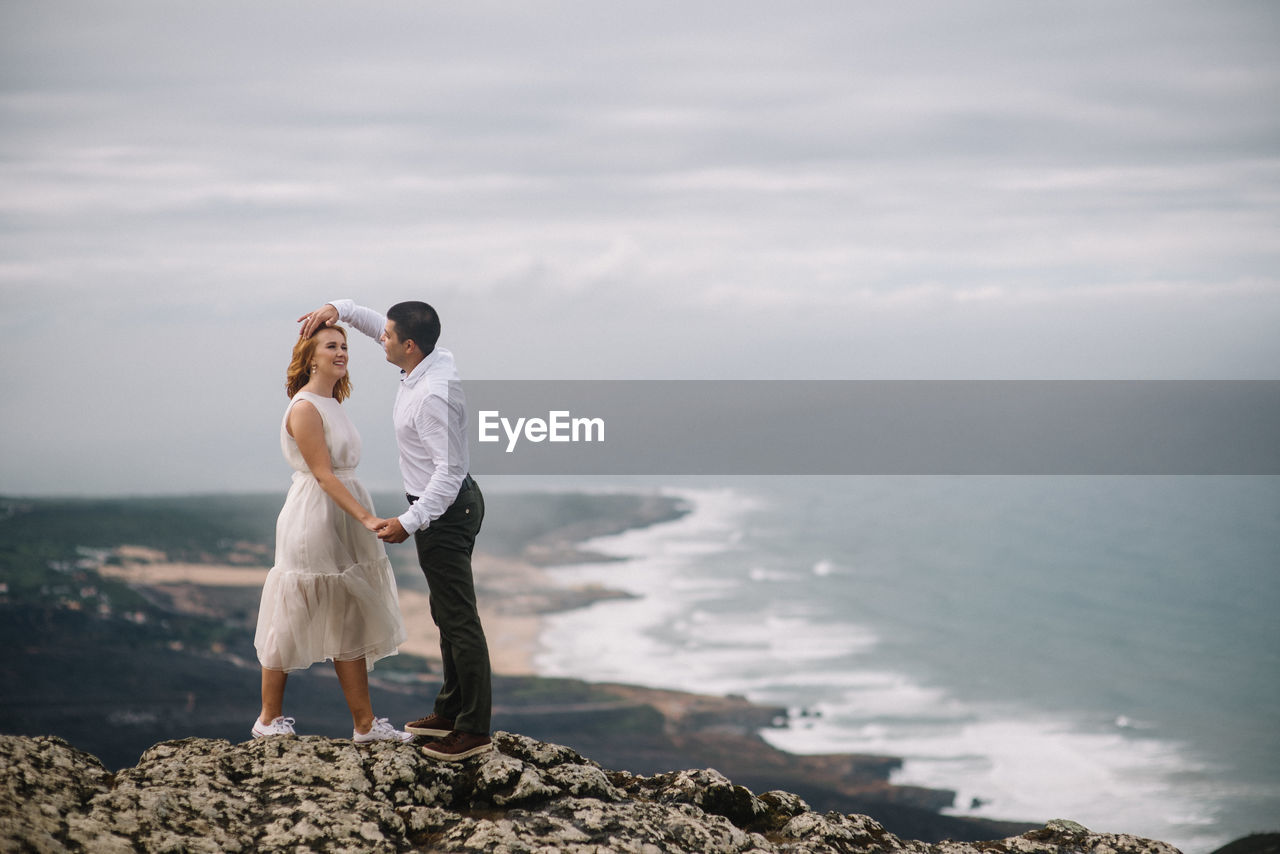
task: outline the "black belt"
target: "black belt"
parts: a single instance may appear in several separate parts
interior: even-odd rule
[[[459,496],[470,489],[476,484],[468,472],[464,477],[458,492]],[[406,493],[406,497],[411,504],[415,503],[419,500],[419,496],[417,496]]]

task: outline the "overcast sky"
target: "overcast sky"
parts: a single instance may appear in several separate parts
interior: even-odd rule
[[[440,311],[464,378],[1280,379],[1280,13],[1272,2],[662,3],[41,2],[0,5],[0,353],[8,366],[0,440],[0,494],[130,493],[284,489],[289,475],[277,448],[285,371],[299,313],[341,296],[383,309],[402,299],[426,299]],[[366,437],[365,481],[377,489],[397,486],[389,412],[398,376],[373,342],[353,341],[351,414]]]

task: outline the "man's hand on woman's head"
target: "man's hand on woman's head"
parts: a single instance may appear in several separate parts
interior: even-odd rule
[[[333,326],[338,320],[338,310],[331,304],[326,304],[321,307],[298,318],[298,322],[302,324],[299,331],[300,337],[309,338],[320,326]]]

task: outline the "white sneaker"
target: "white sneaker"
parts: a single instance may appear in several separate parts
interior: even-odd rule
[[[296,735],[294,728],[295,718],[282,716],[276,718],[269,724],[263,725],[259,719],[255,719],[252,729],[252,738],[260,738],[273,735]]]
[[[384,740],[407,742],[415,737],[411,734],[403,731],[397,730],[392,726],[387,718],[376,718],[369,732],[362,734],[353,729],[353,742],[358,743],[366,743]]]

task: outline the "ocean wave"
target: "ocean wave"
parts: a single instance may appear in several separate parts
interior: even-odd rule
[[[1044,530],[1066,536],[1056,521],[1064,506],[1074,512],[1100,502],[1094,492],[1119,488],[1113,483],[1076,487],[1083,495],[1021,500],[1002,484],[984,484],[996,513],[959,484],[933,508],[922,506],[921,484],[914,482],[899,495],[884,482],[861,492],[855,484],[819,519],[814,512],[831,498],[802,483],[786,490],[673,489],[690,503],[693,512],[677,521],[592,541],[590,549],[627,558],[625,562],[565,568],[563,577],[621,587],[640,597],[551,616],[535,666],[544,674],[629,682],[707,693],[733,693],[791,710],[791,727],[762,733],[772,744],[797,753],[866,752],[903,757],[893,782],[956,790],[956,814],[1033,821],[1065,816],[1099,830],[1140,833],[1172,842],[1189,852],[1206,852],[1229,840],[1221,813],[1230,802],[1263,804],[1270,795],[1252,783],[1230,783],[1203,751],[1168,735],[1168,725],[1121,693],[1123,708],[1105,711],[1106,686],[1079,686],[1088,701],[1071,710],[1032,691],[1011,691],[1037,662],[1031,655],[976,645],[964,633],[995,625],[1005,637],[1065,616],[1052,590],[1013,616],[999,607],[1009,585],[1034,587],[1055,564],[1015,558],[1044,553]],[[942,652],[939,643],[967,656],[940,656],[964,672],[950,672],[914,658]],[[973,564],[996,549],[1009,549],[1006,575],[992,573],[993,563]],[[1096,650],[1074,634],[1081,647],[1058,648],[1069,662]],[[974,596],[995,604],[980,618],[971,613]],[[1094,624],[1116,625],[1108,613],[1090,613]],[[1030,507],[1020,530],[1013,511]],[[961,558],[952,553],[953,541],[969,549]],[[1109,599],[1098,589],[1090,606]],[[1005,690],[983,691],[974,680]],[[983,513],[1001,521],[991,528]],[[1116,644],[1115,633],[1098,636]]]

